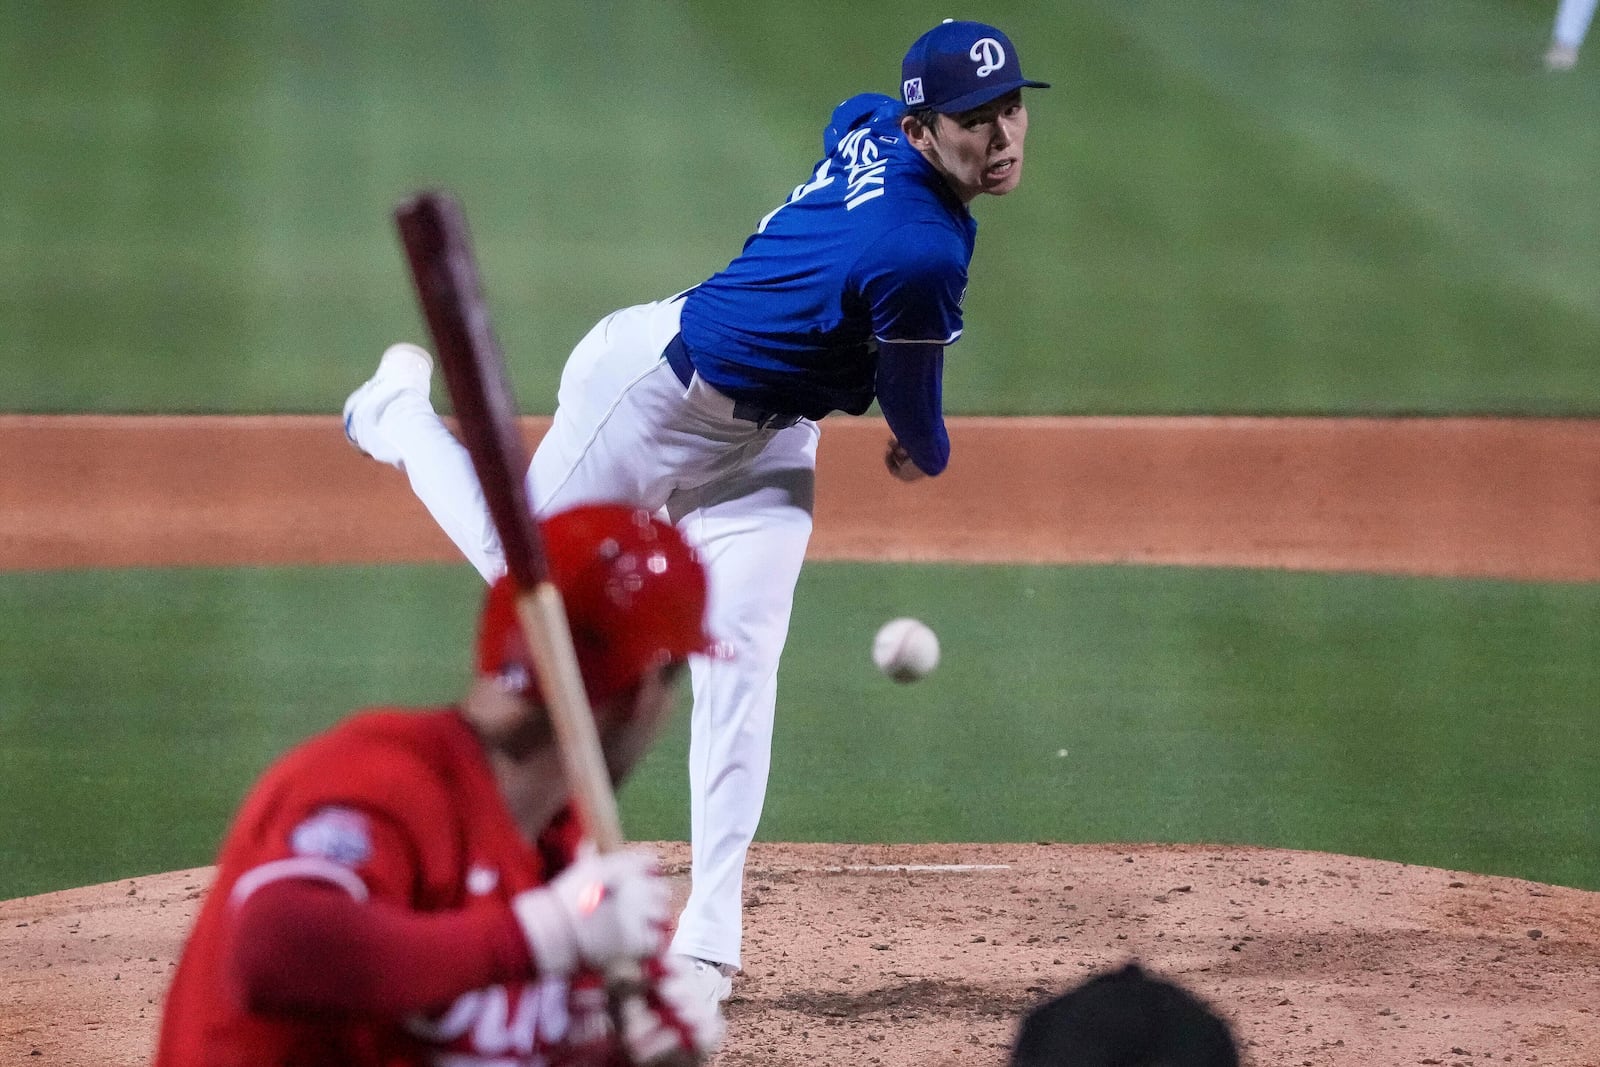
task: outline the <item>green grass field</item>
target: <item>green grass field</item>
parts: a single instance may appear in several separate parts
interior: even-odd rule
[[[896,88],[900,53],[933,18],[922,4],[662,2],[465,2],[102,5],[78,2],[0,6],[0,139],[0,312],[5,409],[33,411],[333,411],[388,341],[420,332],[387,213],[405,192],[444,183],[467,203],[504,345],[526,410],[549,410],[561,357],[601,313],[690,286],[726,263],[758,220],[810,171],[829,108],[852,91]],[[990,4],[982,15],[1009,29],[1030,70],[1056,87],[1033,95],[1027,178],[1016,195],[982,205],[964,341],[951,354],[947,399],[952,410],[978,413],[1594,411],[1599,388],[1600,199],[1590,194],[1600,163],[1600,83],[1591,68],[1547,76],[1538,65],[1552,4],[1483,0],[1419,7],[1368,0],[1101,0],[1068,5]]]
[[[813,165],[828,110],[850,92],[896,88],[900,53],[938,15],[921,4],[704,0],[212,4],[191,0],[130,4],[0,4],[0,409],[10,412],[333,412],[390,340],[421,334],[388,211],[414,188],[444,184],[464,198],[523,410],[549,411],[562,358],[595,318],[615,307],[677,291],[714,272]],[[1600,409],[1600,123],[1600,55],[1559,76],[1538,67],[1554,4],[1541,0],[1473,0],[1419,6],[1364,0],[1100,0],[1052,6],[1000,0],[975,13],[1012,33],[1029,72],[1056,85],[1033,96],[1026,181],[1014,197],[982,205],[964,338],[947,363],[946,405],[958,413],[1595,413]],[[826,567],[805,574],[785,671],[767,839],[1225,841],[1328,849],[1600,888],[1595,587],[1111,568]],[[464,566],[0,575],[0,897],[205,862],[244,784],[282,748],[362,702],[445,700],[462,681],[475,581]],[[924,615],[944,634],[948,664],[927,684],[893,688],[865,664],[871,629],[901,613]],[[630,833],[684,836],[681,727],[624,796]]]
[[[1595,782],[1600,780],[1600,734],[1592,699],[1600,684],[1592,637],[1600,620],[1600,587],[1117,567],[971,567],[816,564],[803,575],[782,682],[773,779],[762,835],[769,840],[924,841],[1210,841],[1310,848],[1600,888]],[[124,571],[6,576],[0,583],[0,613],[29,625],[0,630],[0,775],[8,794],[0,815],[0,898],[210,862],[223,825],[255,773],[283,748],[367,702],[446,702],[465,682],[478,581],[467,567]],[[687,836],[685,715],[623,796],[627,832],[649,840]],[[898,611],[925,617],[941,634],[945,663],[926,682],[898,687],[872,669],[867,652],[876,626]]]

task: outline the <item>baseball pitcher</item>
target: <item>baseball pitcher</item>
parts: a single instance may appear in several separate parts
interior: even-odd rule
[[[728,268],[682,294],[608,314],[575,347],[564,369],[553,423],[529,470],[529,496],[541,511],[597,500],[626,500],[663,514],[700,550],[710,572],[710,624],[729,654],[694,658],[690,757],[692,892],[672,940],[714,999],[725,997],[740,962],[743,863],[761,813],[768,778],[779,660],[811,527],[818,421],[833,411],[863,414],[876,398],[893,434],[884,457],[889,474],[907,482],[944,471],[951,451],[942,416],[942,356],[962,333],[962,304],[977,226],[967,206],[980,196],[1009,194],[1021,180],[1028,120],[1021,89],[1046,85],[1024,78],[1015,47],[1005,33],[983,23],[946,21],[920,37],[903,57],[901,99],[867,93],[836,108],[823,135],[824,156],[781,206],[766,215]],[[416,493],[466,556],[490,580],[502,570],[501,554],[466,456],[428,403],[430,357],[412,345],[396,345],[345,405],[346,432],[358,449],[405,470]]]

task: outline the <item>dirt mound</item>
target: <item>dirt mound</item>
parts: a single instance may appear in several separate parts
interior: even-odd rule
[[[796,1067],[803,1064],[1000,1065],[1023,1011],[1097,971],[1133,959],[1196,990],[1230,1020],[1250,1062],[1259,1065],[1534,1064],[1594,1067],[1600,1057],[1600,894],[1519,881],[1318,853],[1197,846],[866,846],[757,844],[747,874],[747,968],[729,1005],[730,1035],[718,1067]],[[98,1065],[147,1063],[166,982],[211,872],[202,868],[0,903],[0,968],[8,977],[0,1002],[0,1063]],[[671,870],[685,875],[686,846],[660,845]]]

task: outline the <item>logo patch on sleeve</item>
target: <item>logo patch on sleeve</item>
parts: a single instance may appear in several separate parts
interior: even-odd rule
[[[368,821],[364,815],[352,809],[336,807],[327,807],[318,810],[295,827],[290,836],[290,846],[296,855],[322,857],[346,867],[356,868],[372,855],[372,843]]]

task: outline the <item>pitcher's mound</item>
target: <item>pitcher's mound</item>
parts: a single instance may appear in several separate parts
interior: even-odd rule
[[[1228,1018],[1253,1065],[1543,1064],[1594,1067],[1600,1055],[1600,893],[1327,854],[1230,847],[1028,845],[868,846],[757,844],[746,877],[746,969],[728,1006],[731,1032],[719,1066],[875,1065],[1002,1065],[1018,1019],[1027,1008],[1098,971],[1134,959],[1196,991]],[[0,903],[0,1061],[62,1066],[146,1063],[166,981],[211,871],[202,868]],[[688,855],[685,845],[660,845],[664,860],[681,874]]]

